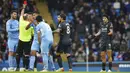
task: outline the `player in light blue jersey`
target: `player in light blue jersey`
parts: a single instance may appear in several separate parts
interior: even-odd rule
[[[34,22],[33,23],[28,25],[26,28],[27,30],[31,25],[34,29],[34,37],[33,42],[31,48],[31,54],[29,66],[29,71],[37,71],[36,67],[37,63],[37,58],[36,53],[39,51],[40,47],[39,43],[38,42],[38,38],[36,30],[36,26],[37,24],[35,18],[36,20],[36,17],[40,14],[38,12],[34,12],[33,14]],[[54,69],[55,71],[55,66],[54,65],[52,56],[50,54],[49,59],[50,64],[51,63],[53,71]]]
[[[26,30],[30,28],[32,26],[34,30],[34,34],[33,41],[31,47],[31,54],[29,66],[29,71],[37,71],[36,66],[37,57],[36,54],[39,50],[40,49],[40,45],[39,45],[37,36],[36,27],[36,19],[35,21],[36,17],[40,14],[38,12],[34,12],[33,15],[34,20],[32,24],[27,25]],[[34,64],[35,64],[35,65],[34,66]]]
[[[9,50],[9,55],[8,59],[9,63],[9,71],[14,71],[14,68],[16,64],[14,63],[16,62],[15,59],[15,54],[18,43],[19,31],[19,23],[17,19],[16,21],[17,17],[17,12],[16,11],[12,11],[11,13],[11,17],[6,23],[6,30],[8,34],[8,44],[7,42]]]
[[[43,22],[42,17],[43,16],[38,16],[37,15],[36,20],[38,24],[36,28],[37,29],[38,37],[38,41],[40,45],[42,58],[43,59],[43,63],[44,67],[42,71],[40,72],[47,72],[48,71],[48,67],[49,55],[49,51],[53,43],[53,36],[52,31],[50,27],[47,23]]]

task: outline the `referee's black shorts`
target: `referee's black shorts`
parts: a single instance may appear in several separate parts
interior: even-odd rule
[[[25,55],[30,55],[31,49],[31,41],[27,42],[22,42],[24,41],[19,40],[18,45],[18,49],[17,47],[16,54],[18,55],[22,55],[20,56]]]

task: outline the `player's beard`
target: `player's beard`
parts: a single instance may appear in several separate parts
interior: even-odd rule
[[[16,18],[14,15],[13,17],[14,21]]]
[[[104,25],[105,24],[109,22],[108,20],[103,20]]]
[[[60,22],[62,21],[58,21],[58,24],[62,23]]]
[[[106,24],[106,21],[103,21],[104,25]]]

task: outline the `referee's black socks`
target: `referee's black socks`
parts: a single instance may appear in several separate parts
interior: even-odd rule
[[[20,56],[18,55],[16,55],[16,58],[17,68],[19,68],[20,60]]]
[[[29,56],[27,55],[23,57],[23,65],[25,65],[25,68],[28,69],[29,67]]]

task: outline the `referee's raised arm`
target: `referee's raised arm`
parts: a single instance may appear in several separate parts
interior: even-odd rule
[[[23,4],[23,9],[22,7],[21,15],[19,16],[24,16],[24,13],[26,6],[27,5]]]

